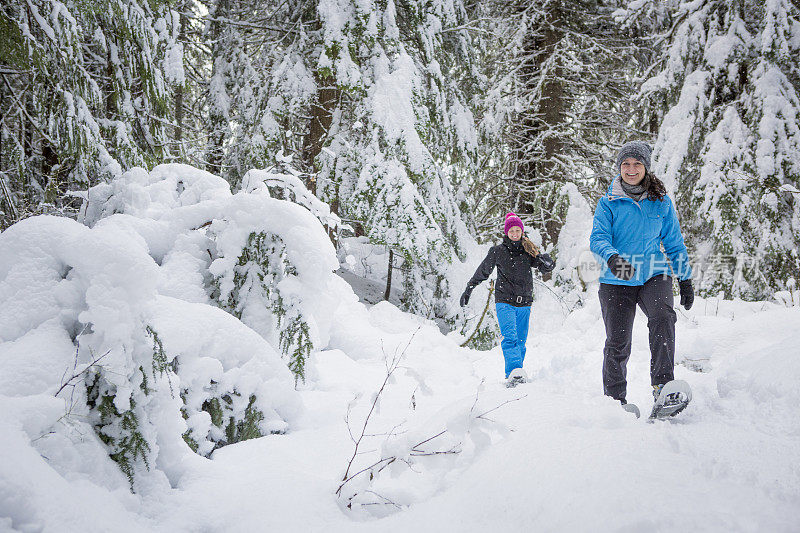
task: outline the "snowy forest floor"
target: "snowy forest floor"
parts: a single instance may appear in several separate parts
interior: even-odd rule
[[[457,336],[443,337],[436,326],[382,302],[370,308],[370,324],[384,333],[384,352],[404,355],[370,419],[367,436],[355,464],[363,467],[402,449],[401,441],[417,443],[446,429],[447,433],[421,446],[428,452],[458,449],[459,453],[408,456],[370,479],[361,474],[343,490],[361,493],[354,500],[373,504],[346,509],[335,493],[354,448],[344,419],[351,405],[350,425],[356,437],[387,371],[384,353],[320,352],[309,363],[309,380],[302,392],[306,414],[287,434],[264,437],[222,448],[184,477],[172,492],[125,503],[130,528],[164,531],[459,531],[795,531],[800,520],[800,405],[799,309],[765,304],[698,299],[690,312],[679,311],[676,377],[690,382],[695,398],[687,410],[672,421],[646,422],[651,404],[646,318],[638,314],[628,375],[630,400],[641,406],[644,418],[637,420],[603,395],[600,374],[604,333],[596,296],[586,306],[565,316],[547,302],[534,304],[525,368],[532,381],[511,390],[503,386],[501,349],[480,352],[458,347]],[[473,416],[500,407],[482,418]]]

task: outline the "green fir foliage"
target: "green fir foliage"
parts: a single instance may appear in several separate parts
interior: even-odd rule
[[[93,425],[98,436],[108,449],[110,458],[115,461],[128,479],[132,492],[134,488],[134,478],[137,464],[142,464],[148,470],[150,469],[149,456],[151,448],[146,439],[140,430],[139,414],[136,409],[136,403],[132,395],[130,399],[130,409],[120,413],[114,403],[115,396],[99,372],[87,378],[87,403],[94,416]]]
[[[145,404],[159,386],[166,381],[173,394],[171,376],[177,371],[177,360],[170,359],[156,331],[150,326],[146,326],[144,333],[153,341],[148,363],[140,366],[131,378],[131,383],[139,385],[130,396],[128,409],[123,412],[119,411],[115,404],[117,392],[116,387],[109,382],[105,375],[106,370],[100,365],[85,379],[87,404],[95,431],[102,442],[107,446],[111,459],[115,461],[128,479],[133,491],[136,473],[139,468],[150,469],[152,449],[142,430],[142,421],[147,419],[146,411],[139,406]],[[197,450],[197,443],[192,444],[188,431],[184,438],[193,449]]]
[[[314,348],[310,333],[310,328],[293,298],[287,299],[276,286],[288,276],[296,276],[297,271],[288,259],[285,246],[278,236],[268,232],[251,232],[234,268],[233,289],[227,297],[220,300],[219,289],[219,277],[214,282],[215,290],[213,294],[221,307],[241,320],[244,311],[248,305],[264,305],[270,309],[278,336],[277,341],[290,369],[294,374],[296,382],[305,380],[305,362]]]
[[[295,316],[281,331],[281,337],[280,344],[282,353],[289,357],[288,365],[295,377],[295,384],[299,381],[305,382],[305,363],[313,348],[313,344],[309,332],[308,326],[299,316]]]
[[[177,372],[177,357],[170,362],[161,340],[156,332],[151,326],[147,326],[146,331],[151,338],[152,338],[153,344],[152,370],[154,375],[157,373],[161,375],[168,371]]]
[[[263,414],[255,405],[257,399],[255,395],[250,395],[247,406],[243,409],[243,416],[237,418],[236,414],[237,410],[234,403],[241,401],[241,395],[236,391],[209,398],[203,404],[201,409],[209,414],[213,425],[222,430],[224,437],[216,440],[214,450],[230,444],[263,436],[260,427],[260,422],[264,420]],[[184,433],[184,439],[196,453],[198,449],[197,442],[191,437],[190,432]]]
[[[173,20],[168,1],[115,0],[56,2],[45,0],[9,0],[0,11],[0,71],[0,111],[7,131],[0,138],[0,170],[13,169],[8,178],[24,214],[55,210],[72,213],[79,204],[65,194],[71,190],[80,190],[117,175],[134,165],[151,166],[165,160],[172,117],[171,88],[162,69],[167,48],[174,42],[169,31]],[[2,98],[4,91],[14,96]]]

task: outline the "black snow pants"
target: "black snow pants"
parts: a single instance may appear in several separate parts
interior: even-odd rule
[[[672,278],[665,275],[656,275],[640,286],[617,285],[601,283],[599,290],[600,303],[607,337],[604,349],[603,374],[604,394],[618,400],[626,399],[626,365],[631,352],[632,331],[637,303],[648,318],[649,340],[651,355],[650,373],[652,386],[663,384],[674,379],[675,324],[677,320],[672,289]]]

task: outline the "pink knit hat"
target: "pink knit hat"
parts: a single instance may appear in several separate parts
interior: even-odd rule
[[[516,215],[512,212],[509,212],[505,218],[504,230],[504,234],[508,234],[510,228],[514,226],[518,226],[524,232],[524,226],[522,220]]]

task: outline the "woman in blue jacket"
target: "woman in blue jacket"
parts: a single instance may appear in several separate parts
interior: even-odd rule
[[[616,162],[617,177],[611,183],[606,194],[600,201],[595,212],[590,242],[590,249],[608,265],[600,279],[599,297],[607,336],[604,351],[603,373],[604,393],[626,405],[626,365],[630,355],[633,323],[637,304],[648,318],[649,340],[651,355],[651,381],[656,399],[664,384],[673,380],[676,314],[673,308],[672,275],[678,277],[680,290],[680,304],[688,310],[692,306],[694,298],[688,254],[679,226],[675,209],[662,182],[650,172],[651,148],[645,142],[635,141],[625,144],[619,151]]]

